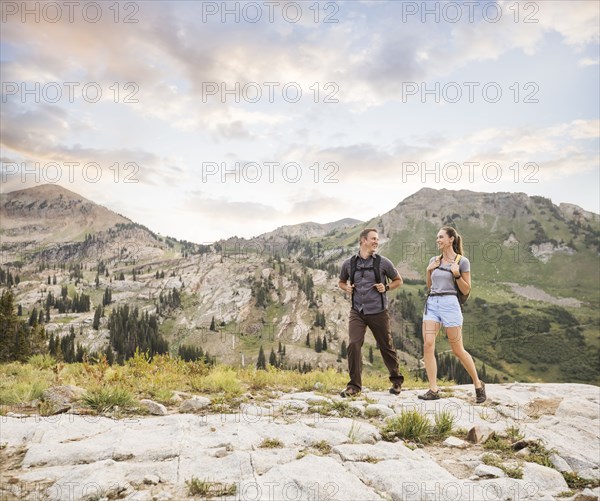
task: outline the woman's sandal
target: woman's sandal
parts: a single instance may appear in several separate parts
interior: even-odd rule
[[[436,400],[440,399],[439,390],[435,392],[430,389],[424,394],[418,395],[418,398],[424,400]]]

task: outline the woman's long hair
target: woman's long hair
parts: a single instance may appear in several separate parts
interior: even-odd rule
[[[458,233],[455,228],[448,226],[443,226],[441,229],[450,237],[454,237],[453,244],[453,249],[456,254],[464,255],[463,247],[462,242],[462,237]]]

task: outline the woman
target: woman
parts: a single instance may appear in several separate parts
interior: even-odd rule
[[[443,226],[437,234],[436,242],[441,255],[432,257],[426,270],[426,283],[430,292],[427,298],[423,319],[424,357],[425,367],[429,383],[429,390],[418,398],[425,400],[436,400],[440,398],[437,383],[437,367],[435,357],[435,340],[441,324],[444,326],[453,352],[459,359],[472,379],[475,386],[477,404],[486,401],[485,384],[478,377],[475,365],[471,356],[464,348],[462,338],[462,330],[463,318],[460,305],[458,300],[456,286],[464,294],[469,293],[471,287],[470,266],[469,260],[463,256],[463,250],[461,237],[453,227]],[[457,263],[457,255],[461,256]]]

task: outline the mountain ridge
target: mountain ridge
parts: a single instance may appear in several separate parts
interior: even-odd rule
[[[434,236],[443,224],[456,224],[465,238],[465,253],[471,261],[473,284],[472,298],[465,308],[465,328],[471,338],[469,348],[479,364],[486,363],[492,378],[543,381],[599,381],[600,371],[592,357],[598,352],[598,263],[600,232],[593,227],[598,218],[569,203],[562,210],[544,198],[503,192],[495,194],[425,188],[405,199],[389,212],[365,222],[345,218],[328,224],[310,223],[315,229],[311,235],[302,224],[283,227],[250,240],[234,238],[205,246],[160,236],[133,222],[120,222],[102,232],[80,225],[76,241],[41,234],[55,242],[51,247],[30,248],[38,233],[25,231],[22,240],[7,241],[2,233],[3,271],[20,274],[16,301],[28,316],[33,308],[44,308],[43,294],[61,295],[61,286],[67,286],[70,294],[90,294],[92,311],[61,314],[50,308],[48,329],[63,336],[72,324],[81,330],[76,340],[95,350],[109,342],[108,315],[121,304],[157,315],[161,333],[169,342],[172,355],[183,345],[199,346],[228,364],[254,363],[260,347],[278,349],[278,343],[286,343],[288,363],[343,369],[345,363],[340,354],[347,330],[348,298],[336,287],[340,263],[356,249],[359,232],[366,226],[378,227],[381,239],[380,252],[395,263],[406,282],[401,290],[390,293],[390,307],[396,343],[405,369],[418,375],[421,365],[420,309],[425,297],[423,272],[430,257],[436,253]],[[2,212],[23,225],[45,223],[36,214],[44,200],[37,200],[30,210],[31,192],[28,199],[7,212],[2,204]],[[97,330],[92,328],[93,309],[102,302],[102,291],[110,287],[114,298]],[[320,353],[313,349],[316,338],[326,338],[328,348]],[[182,299],[167,308],[160,302],[175,292]],[[574,361],[583,348],[587,367]],[[381,361],[376,358],[367,368],[381,370]],[[56,217],[60,230],[67,218],[64,214]],[[449,348],[445,339],[440,339],[440,352]],[[365,349],[375,346],[368,334]],[[49,284],[56,274],[56,285]],[[541,354],[536,345],[545,346]]]

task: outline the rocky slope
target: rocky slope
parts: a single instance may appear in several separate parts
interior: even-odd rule
[[[0,493],[1,499],[89,500],[124,499],[139,501],[190,499],[190,482],[194,478],[205,483],[208,493],[199,497],[232,500],[479,500],[588,501],[599,499],[600,487],[570,489],[560,472],[570,472],[596,486],[600,477],[600,395],[597,387],[571,384],[515,384],[507,385],[488,385],[488,402],[474,407],[472,387],[458,386],[447,389],[449,397],[435,402],[418,401],[415,390],[405,390],[400,397],[366,389],[361,398],[342,404],[339,397],[312,392],[284,394],[242,405],[237,413],[215,413],[209,397],[180,394],[169,408],[146,401],[149,411],[160,416],[99,417],[80,414],[76,403],[71,413],[46,417],[11,414],[1,417],[0,459],[2,466]],[[431,417],[445,410],[455,417],[455,427],[471,431],[470,442],[452,436],[442,443],[420,447],[407,441],[382,441],[382,427],[395,416],[413,409]],[[491,436],[504,436],[517,430],[524,436],[512,449],[508,457],[481,444]],[[528,460],[536,445],[551,451],[548,467]],[[522,472],[521,479],[507,477],[509,470]],[[352,409],[354,417],[341,417]],[[491,457],[498,466],[489,466]]]
[[[600,217],[571,204],[553,205],[549,200],[520,193],[493,193],[424,189],[402,201],[388,213],[364,223],[346,219],[327,224],[308,223],[281,228],[249,240],[233,238],[206,246],[164,238],[58,186],[44,186],[3,195],[0,206],[2,269],[20,277],[20,283],[12,286],[24,315],[44,308],[44,301],[50,291],[57,298],[65,285],[69,294],[90,294],[92,306],[88,313],[61,313],[51,307],[46,330],[63,336],[74,327],[78,341],[92,350],[102,349],[108,340],[107,318],[116,306],[128,304],[149,312],[156,311],[157,298],[177,288],[183,297],[182,306],[160,317],[161,333],[169,342],[173,355],[181,344],[197,345],[217,356],[220,363],[255,364],[260,345],[267,351],[285,343],[289,362],[345,368],[345,361],[337,361],[347,329],[349,299],[336,287],[339,264],[355,250],[359,231],[366,225],[380,228],[382,254],[392,259],[408,283],[400,290],[390,294],[394,332],[404,340],[401,355],[409,370],[417,370],[421,339],[418,329],[423,301],[423,271],[430,256],[436,252],[433,237],[442,224],[455,223],[463,234],[474,280],[472,298],[465,309],[465,324],[470,330],[467,344],[480,366],[484,363],[503,381],[525,380],[599,382],[600,375],[598,329],[599,324],[597,274]],[[107,287],[111,289],[113,302],[107,306],[98,331],[91,328],[94,311]],[[316,336],[327,336],[328,350],[319,354],[313,349]],[[317,313],[325,316],[325,327],[316,325]],[[376,343],[368,336],[364,354]],[[314,344],[309,349],[304,342],[309,333]],[[218,332],[208,331],[214,317]],[[411,301],[399,297],[406,292]],[[575,371],[583,365],[591,369]]]

